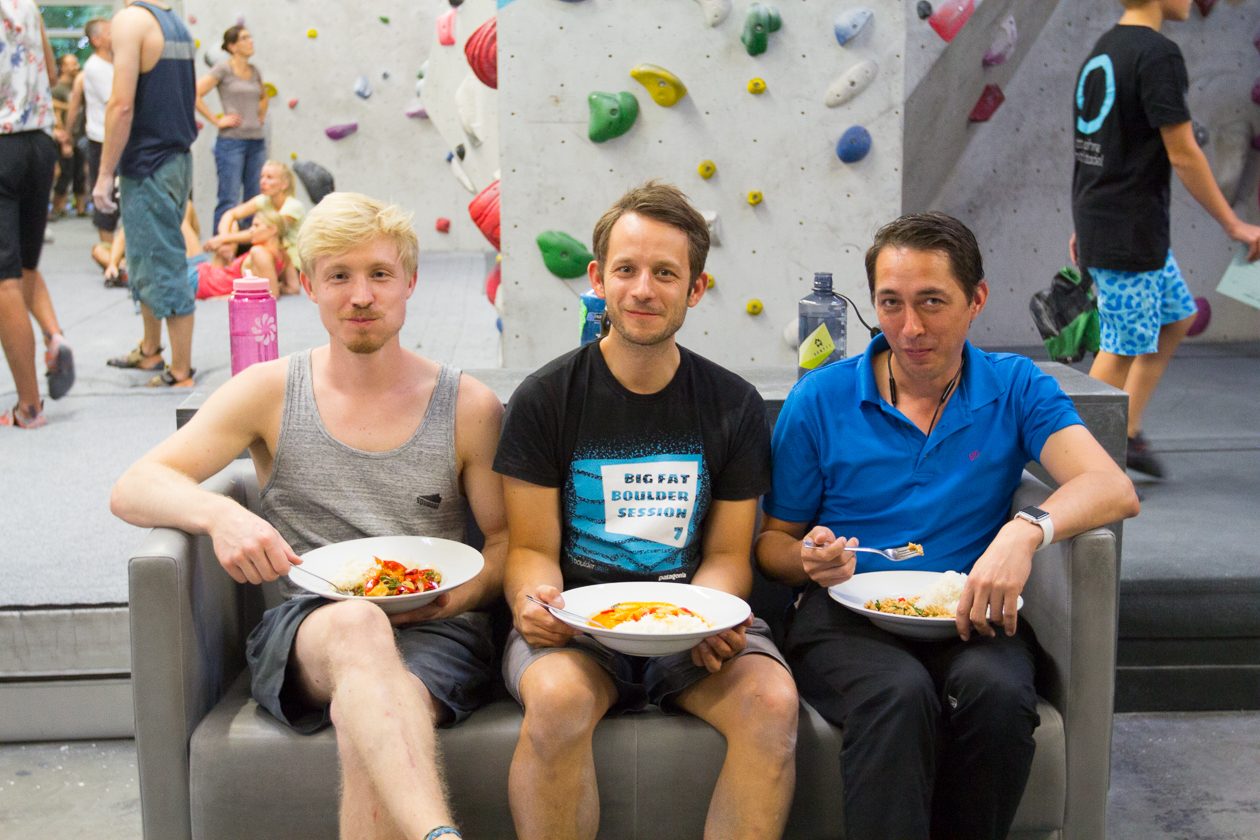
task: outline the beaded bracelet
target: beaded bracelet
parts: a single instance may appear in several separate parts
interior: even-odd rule
[[[462,835],[454,826],[445,825],[436,827],[426,834],[423,840],[435,840],[444,835],[449,835],[462,840]]]

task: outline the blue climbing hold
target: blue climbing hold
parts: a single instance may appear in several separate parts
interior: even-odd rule
[[[837,18],[834,25],[835,36],[839,45],[844,46],[857,37],[873,18],[874,13],[871,9],[864,7],[856,7],[841,13]]]
[[[855,163],[865,158],[871,149],[872,141],[870,133],[863,126],[855,125],[846,130],[841,137],[836,146],[836,153],[840,160],[847,164]]]

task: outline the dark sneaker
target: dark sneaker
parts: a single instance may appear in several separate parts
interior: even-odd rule
[[[1136,436],[1128,438],[1126,457],[1126,466],[1130,469],[1157,478],[1163,478],[1165,474],[1161,461],[1156,457],[1145,437],[1139,432]]]
[[[55,400],[60,399],[69,391],[75,380],[75,372],[73,354],[69,345],[59,333],[51,339],[48,345],[45,356],[49,396]]]

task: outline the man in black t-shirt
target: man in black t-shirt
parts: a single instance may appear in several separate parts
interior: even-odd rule
[[[1260,256],[1260,227],[1241,222],[1223,196],[1194,137],[1185,95],[1188,85],[1186,67],[1178,46],[1159,32],[1164,19],[1186,20],[1191,0],[1122,0],[1125,10],[1117,25],[1101,37],[1080,70],[1074,96],[1075,162],[1073,189],[1074,234],[1069,244],[1072,260],[1086,269],[1098,288],[1102,345],[1089,374],[1130,393],[1127,466],[1158,477],[1164,472],[1142,434],[1143,412],[1195,314],[1196,306],[1170,248],[1169,221],[1170,172],[1174,169],[1190,193],[1232,238],[1247,246],[1250,261]]]
[[[563,607],[562,590],[593,583],[639,580],[693,583],[747,597],[753,581],[750,554],[758,498],[769,486],[769,436],[762,399],[748,382],[677,345],[674,336],[707,288],[702,272],[710,241],[704,220],[675,187],[651,182],[628,192],[597,222],[589,274],[593,289],[607,301],[610,335],[554,360],[524,381],[511,398],[494,467],[504,478],[510,542],[504,590],[515,619],[504,657],[504,680],[526,711],[510,774],[510,799],[517,832],[521,838],[595,837],[600,821],[592,752],[592,731],[606,712],[653,704],[694,714],[714,726],[727,740],[727,755],[710,804],[705,834],[724,838],[781,836],[793,790],[798,698],[786,665],[760,618],[711,636],[686,653],[649,659],[613,653],[568,627],[525,596]],[[666,816],[660,834],[672,834]]]

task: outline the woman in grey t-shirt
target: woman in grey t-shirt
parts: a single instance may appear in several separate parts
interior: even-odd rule
[[[198,112],[220,129],[214,150],[218,182],[218,189],[213,224],[216,231],[223,213],[258,192],[261,169],[267,157],[263,128],[268,102],[261,73],[250,61],[254,54],[254,42],[251,33],[242,25],[235,25],[225,30],[222,47],[229,57],[215,65],[208,74],[198,80],[196,106]],[[211,90],[217,88],[222,106],[222,113],[217,115],[212,112],[203,99]]]

